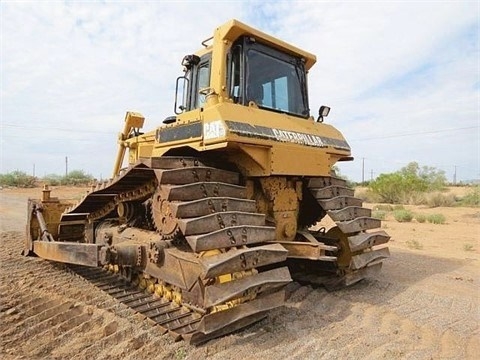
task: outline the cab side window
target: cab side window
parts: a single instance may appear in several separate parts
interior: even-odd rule
[[[241,43],[233,46],[231,52],[229,56],[230,60],[228,71],[229,91],[229,95],[233,102],[239,104],[243,104],[243,91],[243,68],[242,64],[243,60],[242,53],[243,55]]]
[[[194,71],[192,75],[193,81],[191,90],[190,95],[190,110],[200,108],[204,106],[206,99],[206,95],[199,92],[204,89],[208,89],[210,85],[211,54],[207,54],[202,56],[199,63],[195,66]]]

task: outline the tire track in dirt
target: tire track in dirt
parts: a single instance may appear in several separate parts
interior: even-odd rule
[[[20,250],[23,245],[23,237],[19,232],[1,233],[0,260],[0,292],[0,353],[2,358],[53,359],[75,358],[116,359],[168,358],[187,359],[207,358],[218,359],[247,359],[252,358],[275,359],[295,358],[310,359],[353,358],[420,359],[475,359],[480,351],[478,297],[446,291],[439,295],[436,288],[432,290],[430,286],[448,278],[437,275],[433,279],[404,282],[393,280],[398,271],[395,257],[385,264],[386,271],[377,278],[363,282],[351,288],[329,293],[324,289],[292,283],[288,286],[286,306],[269,312],[268,318],[242,331],[217,339],[198,347],[193,347],[181,342],[177,343],[125,306],[109,296],[78,275],[66,270],[64,266],[39,259],[21,257]],[[403,267],[417,266],[414,259],[398,257],[404,262]],[[475,286],[475,280],[464,284]]]
[[[442,297],[419,288],[410,288],[376,280],[370,280],[351,288],[329,293],[321,288],[313,289],[309,286],[296,285],[289,298],[285,308],[272,312],[267,320],[249,329],[249,335],[232,335],[223,339],[213,340],[205,350],[196,349],[190,356],[209,356],[213,359],[227,358],[231,347],[235,347],[238,351],[235,358],[251,358],[254,353],[256,358],[271,359],[298,358],[307,359],[357,358],[386,359],[462,359],[475,358],[479,351],[478,332],[478,312],[472,312],[473,307],[477,309],[474,299],[452,296]],[[277,352],[281,345],[281,353]]]
[[[79,276],[66,270],[64,265],[53,263],[39,259],[22,257],[20,253],[23,243],[23,236],[17,232],[1,233],[0,260],[0,276],[3,292],[0,301],[0,354],[6,358],[75,358],[79,359],[90,358],[121,358],[130,352],[139,350],[148,345],[147,339],[162,337],[158,328],[145,321],[133,311],[101,291]],[[168,340],[163,340],[166,345]]]

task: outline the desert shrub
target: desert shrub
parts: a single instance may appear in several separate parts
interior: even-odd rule
[[[387,212],[386,211],[378,210],[374,210],[372,213],[372,217],[381,220],[385,220]]]
[[[419,223],[425,223],[426,219],[426,216],[423,214],[415,214],[414,216],[415,220]]]
[[[465,195],[460,199],[460,205],[467,206],[480,206],[480,186],[476,186],[472,189]]]
[[[380,197],[381,202],[392,203],[408,203],[415,204],[421,202],[421,194],[426,192],[440,190],[445,187],[446,181],[444,172],[431,167],[420,167],[415,161],[400,170],[396,172],[388,174],[382,174],[374,181],[369,184],[369,188]]]
[[[423,245],[418,241],[413,239],[414,240],[410,240],[406,241],[406,244],[408,248],[419,250],[423,249]]]
[[[413,192],[403,194],[400,198],[400,203],[404,204],[413,205],[417,205],[424,204],[425,202],[425,198],[426,194],[422,192],[413,191]]]
[[[63,177],[59,175],[55,174],[48,174],[42,178],[42,181],[46,184],[50,186],[57,186],[62,184]]]
[[[436,224],[444,224],[446,220],[445,216],[442,214],[431,214],[427,216],[427,220],[429,223]]]
[[[36,178],[25,173],[17,170],[6,174],[0,174],[0,186],[9,186],[27,188],[34,187],[35,185]]]
[[[363,189],[355,192],[355,197],[359,198],[365,202],[370,203],[375,203],[380,201],[380,197],[369,189]]]
[[[394,210],[393,215],[396,221],[397,220],[399,222],[410,222],[413,218],[413,214],[411,211],[403,209],[398,209],[400,210]]]
[[[474,251],[474,246],[471,244],[464,244],[463,247],[464,251]]]
[[[386,212],[393,211],[393,206],[389,204],[379,204],[374,206],[373,210],[384,211]]]
[[[74,170],[70,172],[69,171],[68,175],[63,177],[61,181],[62,185],[87,185],[93,181],[93,177],[89,174],[85,174],[83,170]]]
[[[425,198],[425,204],[432,208],[435,207],[450,207],[455,205],[456,203],[456,199],[454,195],[452,194],[444,194],[440,192],[432,192],[434,193],[427,194]]]

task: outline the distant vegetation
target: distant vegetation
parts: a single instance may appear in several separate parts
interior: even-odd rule
[[[49,185],[55,186],[56,185],[87,185],[91,183],[94,179],[92,175],[88,174],[81,170],[74,170],[69,172],[67,176],[60,176],[53,174],[47,175],[41,179],[43,182]]]
[[[444,189],[447,183],[445,175],[443,171],[430,167],[425,166],[421,168],[416,162],[412,162],[405,167],[396,172],[388,174],[382,174],[375,180],[369,183],[369,188],[372,193],[378,197],[379,202],[397,204],[406,204],[417,203],[423,194],[434,191],[440,191]]]
[[[88,185],[95,179],[90,175],[81,170],[73,170],[65,176],[62,176],[54,174],[47,175],[42,178],[38,178],[27,174],[21,171],[15,171],[5,174],[0,174],[0,186],[6,186],[26,188],[35,187],[38,183],[42,183],[53,186],[62,185]]]
[[[421,167],[418,163],[413,162],[393,173],[379,175],[375,180],[369,182],[366,190],[357,196],[370,203],[402,204],[417,205],[425,205],[429,207],[472,206],[480,206],[480,185],[473,186],[467,194],[461,197],[457,197],[453,194],[445,193],[446,188],[448,184],[445,175],[444,171],[431,167],[425,166]]]
[[[0,174],[0,186],[9,186],[20,187],[25,188],[34,187],[36,182],[36,178],[25,173],[21,171],[15,171],[5,174]]]
[[[472,189],[464,196],[460,199],[460,204],[464,206],[480,206],[480,185],[477,185]]]

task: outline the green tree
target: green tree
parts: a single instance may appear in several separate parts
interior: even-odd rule
[[[425,192],[444,189],[446,182],[445,173],[433,167],[420,167],[417,162],[412,162],[396,172],[388,174],[382,174],[376,179],[369,184],[370,191],[379,196],[382,202],[393,203],[399,203]]]

